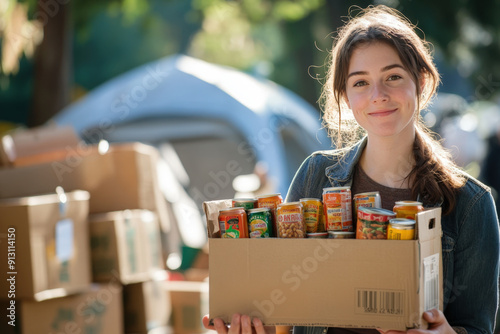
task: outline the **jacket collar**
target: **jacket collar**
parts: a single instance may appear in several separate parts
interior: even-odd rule
[[[339,151],[334,157],[334,163],[330,166],[325,169],[325,174],[329,180],[332,186],[351,186],[352,182],[352,178],[354,169],[357,164],[366,145],[367,141],[367,137],[366,136],[353,146]]]

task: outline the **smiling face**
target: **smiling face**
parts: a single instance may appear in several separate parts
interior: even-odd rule
[[[379,42],[358,45],[353,52],[349,64],[345,95],[346,101],[359,125],[365,129],[369,137],[391,137],[395,139],[414,138],[416,121],[415,114],[417,110],[417,95],[416,84],[409,73],[405,68],[394,48],[385,43]]]

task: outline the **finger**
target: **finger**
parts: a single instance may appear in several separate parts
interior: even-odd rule
[[[241,318],[240,314],[234,314],[232,317],[231,324],[230,328],[229,333],[234,334],[238,334],[240,333],[241,323]]]
[[[242,315],[240,319],[241,325],[241,333],[244,334],[252,334],[252,327],[250,317],[247,315]]]
[[[202,319],[203,326],[207,329],[211,330],[215,330],[215,327],[214,326],[209,324],[210,319],[209,316],[210,315],[205,315]]]
[[[214,324],[215,330],[216,330],[218,334],[227,334],[227,328],[224,323],[222,319],[218,318],[215,318],[214,320]]]
[[[445,322],[446,320],[443,313],[440,311],[436,309],[434,309],[424,312],[423,317],[429,324],[440,324]]]
[[[256,332],[256,334],[265,334],[266,332],[266,330],[263,325],[262,321],[258,318],[253,318],[252,322]]]

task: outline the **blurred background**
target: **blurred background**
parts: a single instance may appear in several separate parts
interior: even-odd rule
[[[483,175],[495,187],[489,172],[481,174],[481,163],[487,154],[489,144],[494,144],[499,122],[497,105],[500,88],[499,37],[500,23],[497,18],[500,3],[494,0],[476,1],[401,1],[395,0],[353,1],[301,0],[288,1],[250,0],[231,1],[213,0],[123,0],[119,1],[13,0],[0,0],[1,67],[0,72],[0,121],[4,130],[14,127],[31,127],[44,124],[62,109],[105,82],[136,67],[172,55],[183,54],[212,63],[229,66],[260,78],[266,78],[294,92],[319,112],[316,104],[324,75],[324,62],[332,43],[333,33],[344,19],[352,5],[384,4],[399,9],[424,32],[420,34],[433,44],[437,64],[442,76],[441,95],[425,117],[429,125],[445,138],[445,144],[452,149],[459,164],[476,176]]]
[[[420,35],[432,43],[437,66],[443,78],[436,101],[422,114],[426,122],[441,137],[459,166],[492,187],[496,201],[500,187],[500,61],[500,2],[495,0],[471,1],[399,0],[355,1],[323,0],[102,0],[0,0],[0,135],[50,124],[70,125],[87,144],[130,142],[138,141],[156,147],[160,155],[158,170],[160,186],[174,223],[164,235],[167,251],[167,268],[174,270],[188,269],[206,242],[202,201],[278,192],[284,197],[295,171],[303,159],[314,150],[331,148],[331,143],[321,125],[321,113],[317,104],[326,69],[325,64],[336,30],[342,23],[353,5],[384,4],[402,11],[420,30]]]

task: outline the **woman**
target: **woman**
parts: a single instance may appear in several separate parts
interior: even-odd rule
[[[497,279],[498,275],[499,245],[498,219],[489,189],[457,168],[440,144],[429,134],[419,114],[435,94],[440,79],[427,46],[418,36],[410,23],[394,10],[381,6],[369,8],[346,24],[340,32],[333,48],[329,78],[323,92],[325,121],[333,138],[337,139],[337,151],[317,152],[306,159],[295,176],[287,196],[286,201],[297,201],[301,198],[321,198],[322,189],[327,187],[350,186],[353,194],[370,191],[380,191],[383,208],[391,210],[396,200],[407,199],[419,200],[427,207],[442,206],[442,236],[444,300],[444,312],[432,310],[422,315],[429,323],[429,329],[442,333],[492,333],[498,297]],[[229,333],[250,333],[250,318],[235,314]],[[357,330],[296,327],[294,333],[343,333]],[[227,328],[216,318],[217,333],[227,333]],[[254,319],[255,331],[262,334],[265,330],[258,319]],[[415,333],[425,330],[410,330]]]

